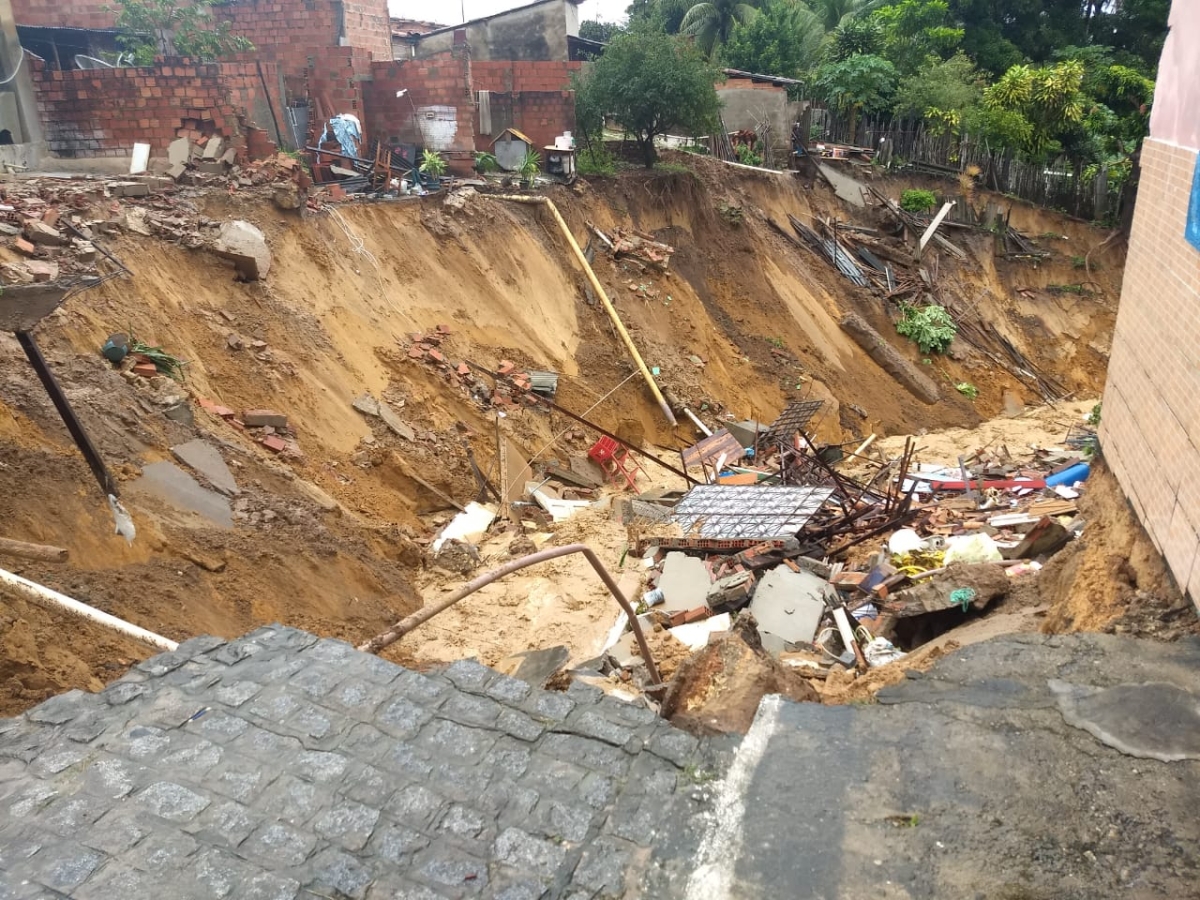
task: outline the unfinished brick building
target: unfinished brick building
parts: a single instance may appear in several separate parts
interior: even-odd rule
[[[385,0],[231,0],[214,8],[215,14],[256,46],[254,52],[210,65],[169,59],[150,67],[81,68],[78,55],[59,48],[55,36],[72,33],[72,50],[92,44],[77,37],[84,30],[111,44],[115,19],[108,0],[13,0],[14,15],[20,30],[36,42],[43,55],[30,66],[49,151],[60,156],[128,156],[135,142],[148,142],[156,157],[179,135],[201,140],[216,135],[232,140],[246,155],[258,156],[277,147],[298,148],[311,141],[316,124],[340,113],[352,113],[361,119],[368,139],[425,146],[445,153],[457,169],[469,168],[474,150],[488,149],[493,135],[512,125],[523,129],[543,145],[574,125],[574,106],[569,74],[581,66],[566,59],[507,60],[505,47],[474,48],[468,38],[471,22],[449,33],[448,49],[432,51],[420,59],[393,60],[392,29]]]
[[[1101,437],[1106,458],[1154,543],[1160,549],[1177,583],[1195,603],[1200,602],[1200,366],[1200,174],[1196,171],[1200,142],[1200,56],[1195,49],[1200,39],[1200,4],[1173,3],[1170,16],[1170,31],[1160,65],[1150,135],[1142,147],[1140,181],[1103,404]]]

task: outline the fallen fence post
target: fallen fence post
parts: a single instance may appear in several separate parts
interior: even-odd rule
[[[54,562],[62,562],[67,560],[69,554],[67,549],[4,538],[0,538],[0,554],[35,560]]]
[[[534,205],[541,205],[549,209],[572,251],[613,323],[618,333],[671,426],[677,426],[677,421],[647,365],[632,340],[611,300],[592,269],[565,221],[550,198],[539,196],[509,195],[495,195],[497,199]]]
[[[7,571],[0,569],[0,591],[27,600],[45,608],[74,615],[118,632],[143,643],[161,650],[172,651],[178,647],[178,643],[144,629]]]
[[[377,653],[406,635],[425,622],[482,588],[518,570],[573,553],[582,553],[626,614],[653,684],[660,684],[661,680],[635,611],[612,577],[592,550],[584,544],[572,544],[561,547],[548,549],[516,559],[471,581],[445,599],[431,606],[426,606],[398,622],[386,631],[359,645],[357,649],[364,652]]]

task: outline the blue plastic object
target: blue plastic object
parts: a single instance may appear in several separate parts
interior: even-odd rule
[[[1083,462],[1074,465],[1067,469],[1045,479],[1046,487],[1053,487],[1057,485],[1070,485],[1087,479],[1090,473],[1090,463]]]

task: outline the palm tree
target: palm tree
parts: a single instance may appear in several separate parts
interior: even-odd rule
[[[858,16],[872,11],[881,5],[885,0],[809,0],[808,4],[812,10],[820,19],[827,33],[832,32],[840,25]]]
[[[681,33],[692,36],[703,51],[711,56],[717,48],[728,40],[736,24],[748,24],[757,13],[762,0],[704,0],[690,7],[683,19],[680,28]]]

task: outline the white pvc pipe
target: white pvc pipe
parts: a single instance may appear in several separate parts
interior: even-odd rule
[[[0,591],[17,596],[44,607],[67,612],[116,631],[133,639],[162,650],[172,651],[179,647],[177,643],[87,605],[0,568]]]

